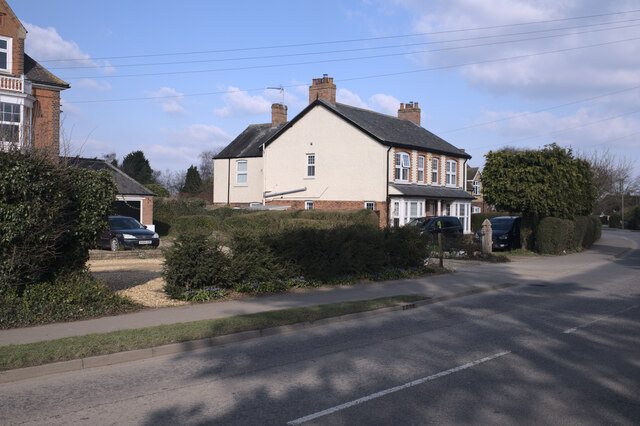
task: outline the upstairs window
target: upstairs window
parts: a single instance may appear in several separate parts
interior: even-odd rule
[[[247,161],[242,160],[237,162],[237,170],[236,183],[239,185],[246,185],[247,183]]]
[[[473,194],[476,195],[480,195],[480,182],[478,181],[474,181],[473,184]]]
[[[395,181],[403,181],[405,182],[409,180],[410,164],[410,159],[408,153],[399,152],[401,153],[396,153],[395,176]]]
[[[447,160],[446,167],[446,184],[449,185],[457,185],[457,162],[453,160]]]
[[[435,184],[439,184],[439,162],[438,158],[433,158],[432,163],[432,183]]]
[[[420,183],[424,183],[424,164],[425,164],[424,160],[425,160],[424,156],[418,156],[417,173],[417,181]]]
[[[5,72],[10,73],[12,70],[12,39],[7,37],[0,37],[0,72]]]
[[[306,176],[309,177],[315,177],[315,154],[307,154],[307,172]]]

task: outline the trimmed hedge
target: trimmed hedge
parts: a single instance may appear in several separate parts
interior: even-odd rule
[[[184,235],[179,238],[175,246],[165,250],[165,265],[163,274],[167,283],[166,291],[173,298],[190,298],[190,292],[200,289],[235,289],[239,291],[272,291],[283,290],[294,284],[298,286],[316,282],[340,282],[356,276],[381,276],[391,269],[397,269],[401,274],[404,270],[424,268],[424,260],[429,254],[428,238],[414,227],[380,229],[376,226],[360,225],[349,225],[327,229],[305,228],[291,229],[276,233],[256,233],[246,230],[240,230],[233,233],[228,244],[231,250],[225,250],[214,240],[207,238],[202,234]]]
[[[536,250],[543,254],[559,254],[567,250],[572,250],[591,247],[601,236],[601,224],[599,218],[594,216],[579,216],[573,221],[556,218],[548,217],[541,220],[538,226],[536,238]]]
[[[178,235],[189,234],[195,234],[193,233],[201,234],[208,236],[219,229],[219,219],[216,217],[208,215],[194,215],[192,216],[182,216],[177,218],[174,222],[173,228]]]
[[[536,250],[543,254],[560,254],[572,245],[574,229],[573,221],[551,217],[546,217],[539,222],[536,235]]]

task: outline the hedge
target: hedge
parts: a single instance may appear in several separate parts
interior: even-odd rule
[[[551,217],[547,217],[542,219],[539,223],[536,234],[536,250],[543,254],[559,254],[571,247],[573,241],[574,225],[572,221],[566,219],[562,219]]]
[[[304,228],[290,229],[275,233],[256,233],[246,229],[235,231],[227,244],[230,249],[224,249],[218,242],[200,234],[184,235],[179,238],[175,246],[165,250],[165,265],[163,274],[167,283],[166,290],[173,298],[189,298],[189,292],[205,288],[250,290],[252,286],[276,289],[285,284],[290,285],[295,280],[302,282],[338,282],[350,277],[383,274],[392,268],[415,269],[424,267],[424,260],[429,254],[428,238],[413,227],[380,229],[376,226],[360,225],[348,225],[328,229]]]
[[[178,235],[198,233],[208,236],[219,229],[219,219],[216,217],[208,215],[194,215],[192,216],[181,216],[176,219],[172,228]]]

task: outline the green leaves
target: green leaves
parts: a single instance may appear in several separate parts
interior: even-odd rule
[[[487,159],[483,173],[483,193],[485,201],[496,206],[498,210],[518,212],[531,217],[545,217],[550,216],[571,219],[577,215],[586,215],[591,213],[596,198],[596,190],[592,182],[593,176],[589,165],[586,161],[574,158],[571,151],[560,147],[555,144],[551,144],[540,150],[522,150],[506,149],[486,154]]]

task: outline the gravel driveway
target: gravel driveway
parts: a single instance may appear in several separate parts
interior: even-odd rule
[[[88,266],[93,275],[101,280],[118,294],[126,296],[143,305],[149,307],[179,306],[188,304],[187,302],[170,299],[163,291],[164,281],[161,276],[162,266],[164,261],[162,257],[147,259],[114,257],[113,258],[90,260]]]

